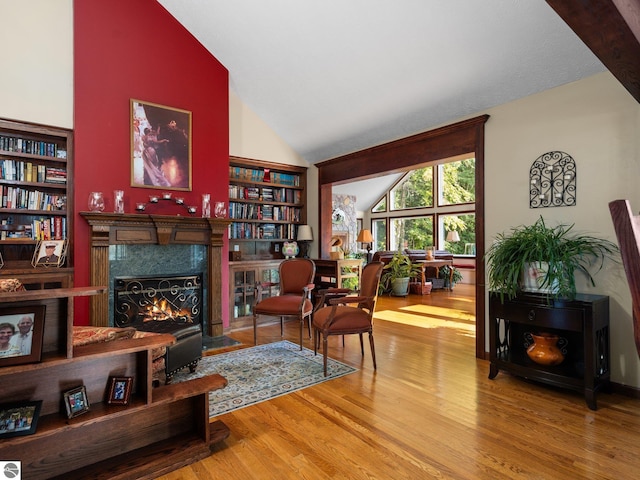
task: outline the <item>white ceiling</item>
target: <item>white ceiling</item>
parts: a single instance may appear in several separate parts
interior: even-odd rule
[[[230,86],[244,103],[258,115],[303,158],[314,163],[417,133],[479,113],[489,108],[603,71],[605,67],[543,0],[157,0],[229,70]]]

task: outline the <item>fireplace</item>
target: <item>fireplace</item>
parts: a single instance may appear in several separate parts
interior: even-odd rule
[[[90,266],[91,285],[110,285],[109,293],[90,297],[91,325],[108,326],[115,320],[114,297],[115,278],[179,276],[200,275],[202,288],[200,307],[203,334],[214,337],[222,335],[222,254],[223,240],[230,221],[226,219],[143,214],[121,214],[80,212],[91,228],[91,243]],[[159,257],[160,251],[165,256]]]
[[[174,331],[178,328],[201,324],[202,310],[202,275],[189,275],[185,276],[171,276],[119,277],[114,280],[114,324],[119,327],[134,327],[140,330],[161,333],[168,333]]]

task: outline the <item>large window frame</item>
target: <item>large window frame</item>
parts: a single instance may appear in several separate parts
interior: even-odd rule
[[[465,228],[466,222],[447,221],[447,218],[464,216],[475,215],[475,188],[473,192],[473,199],[455,203],[443,201],[447,187],[444,173],[446,166],[472,159],[474,163],[473,175],[475,176],[475,158],[473,154],[467,154],[437,161],[422,165],[408,171],[389,188],[385,193],[370,209],[371,229],[374,239],[375,250],[421,249],[434,246],[438,250],[444,250],[451,251],[454,255],[475,258],[475,217],[473,222],[468,221],[471,228]],[[431,169],[431,199],[436,201],[432,201],[430,206],[416,207],[394,208],[394,197],[399,188],[404,188],[408,180],[416,172],[426,168]],[[431,234],[424,239],[424,245],[416,245],[415,235],[401,240],[398,236],[397,226],[399,221],[415,219],[418,218],[430,218],[432,223]],[[458,234],[461,238],[461,242],[453,242],[447,241],[447,233],[458,224]],[[386,230],[381,229],[382,224],[386,224]],[[463,192],[464,196],[468,196],[468,192]]]

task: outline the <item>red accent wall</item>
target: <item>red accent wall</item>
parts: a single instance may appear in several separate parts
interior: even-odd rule
[[[201,193],[211,193],[212,201],[228,199],[228,71],[210,53],[155,0],[74,0],[74,56],[75,212],[86,211],[90,191],[103,191],[107,210],[113,210],[113,189],[125,190],[125,212],[134,213],[135,202],[147,202],[149,194],[160,193],[166,189],[131,188],[130,98],[191,111],[192,115],[192,191],[174,193],[185,197],[186,203],[201,207]],[[89,285],[89,227],[81,216],[76,212],[74,242],[75,286]],[[76,324],[89,324],[88,299],[80,299],[76,304]],[[181,211],[174,204],[165,206],[161,203],[151,213],[172,215]],[[225,246],[223,258],[223,292],[228,284],[228,272]],[[224,325],[228,325],[228,296],[222,295]]]

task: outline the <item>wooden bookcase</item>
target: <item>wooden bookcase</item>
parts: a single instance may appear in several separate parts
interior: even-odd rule
[[[42,401],[42,407],[35,434],[0,439],[0,459],[21,461],[23,478],[36,479],[54,478],[131,479],[151,479],[211,455],[211,447],[228,436],[229,429],[220,421],[209,423],[209,391],[224,387],[227,380],[218,375],[152,388],[152,350],[172,343],[176,340],[170,334],[72,347],[74,297],[94,295],[104,292],[104,287],[80,287],[0,293],[0,310],[5,307],[46,305],[42,362],[0,367],[0,380],[3,402]],[[104,401],[111,375],[134,377],[130,405],[110,405]],[[88,412],[68,420],[62,402],[63,392],[80,385],[85,385],[90,406]]]
[[[73,261],[71,257],[72,247],[69,243],[73,236],[73,134],[71,130],[9,120],[0,119],[0,186],[1,190],[0,205],[0,251],[4,264],[0,274],[13,277],[19,276],[28,284],[26,277],[30,274],[39,276],[48,269],[42,268],[34,269],[32,261],[38,240],[67,240],[67,255],[62,268],[55,268],[58,278],[62,272],[68,273],[68,279],[57,286],[68,286],[71,282]]]
[[[229,252],[240,252],[241,260],[266,260],[283,258],[281,247],[284,240],[295,240],[298,225],[306,224],[307,216],[306,167],[293,166],[238,157],[230,157],[229,168],[229,217],[232,222],[229,229]]]

